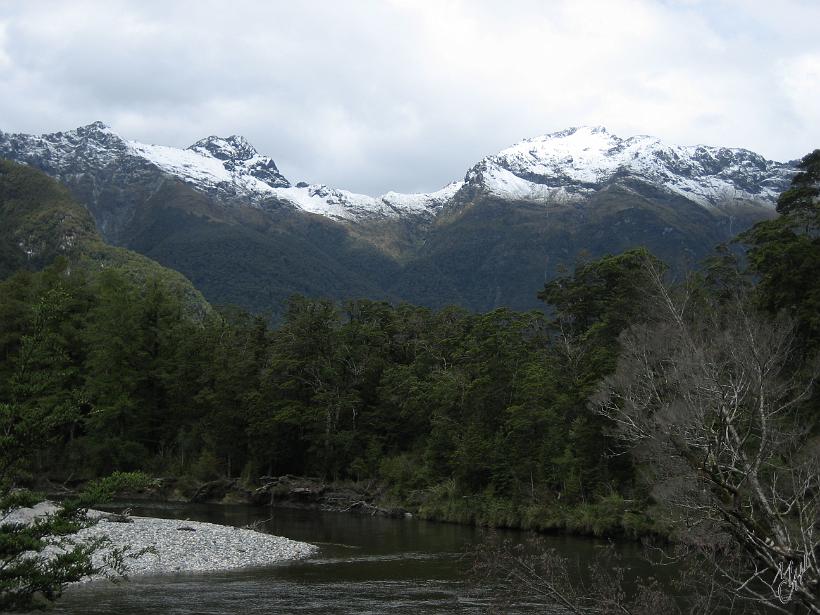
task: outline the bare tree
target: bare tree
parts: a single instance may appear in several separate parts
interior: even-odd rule
[[[598,411],[613,421],[616,436],[629,446],[640,466],[652,473],[655,498],[667,505],[670,523],[680,530],[677,537],[711,556],[713,586],[737,600],[786,613],[820,613],[820,453],[801,410],[810,396],[817,369],[796,369],[793,328],[786,318],[768,319],[755,313],[741,295],[718,306],[686,286],[672,290],[664,284],[659,271],[647,262],[656,297],[646,323],[629,329],[621,337],[622,351],[615,374],[605,381],[593,402]]]

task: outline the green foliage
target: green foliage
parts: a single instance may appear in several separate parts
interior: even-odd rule
[[[778,197],[777,210],[780,214],[792,216],[803,213],[810,217],[816,217],[818,206],[820,202],[820,148],[803,157],[799,165],[800,171],[795,175],[789,188]]]
[[[86,209],[72,200],[67,190],[40,172],[28,166],[0,159],[0,246],[4,246],[0,254],[0,280],[22,267],[33,269],[44,267],[59,256],[76,256],[82,244],[96,240],[96,232],[93,220]]]
[[[65,503],[65,507],[83,508],[108,502],[118,494],[125,492],[142,490],[151,485],[152,481],[148,475],[142,472],[123,472],[117,471],[107,476],[92,481],[86,485],[78,497]]]
[[[538,297],[554,306],[555,317],[552,323],[556,351],[553,356],[552,373],[544,380],[554,379],[555,399],[552,410],[564,420],[564,431],[560,438],[553,437],[545,442],[554,469],[551,477],[568,497],[586,501],[588,496],[596,494],[606,485],[616,484],[623,489],[631,480],[632,473],[627,456],[611,455],[614,446],[605,435],[610,426],[606,420],[587,408],[587,400],[601,379],[613,371],[620,349],[618,338],[622,331],[642,318],[646,306],[649,265],[659,263],[646,249],[639,248],[578,265],[573,275],[559,278],[545,285]]]
[[[26,611],[46,608],[61,595],[67,584],[101,573],[116,577],[123,575],[125,551],[115,549],[102,565],[94,564],[91,556],[105,544],[105,539],[77,540],[72,537],[77,531],[92,524],[86,515],[88,506],[109,500],[119,492],[143,488],[149,483],[148,477],[140,473],[117,473],[93,482],[75,498],[64,503],[54,510],[27,523],[9,522],[9,515],[17,509],[33,506],[43,498],[29,491],[4,489],[0,494],[0,611]]]
[[[29,166],[0,159],[0,281],[20,269],[40,270],[60,257],[75,270],[83,270],[92,276],[102,271],[114,269],[127,277],[139,287],[150,283],[159,284],[181,301],[190,316],[202,318],[210,309],[201,294],[178,272],[162,267],[150,259],[131,251],[107,245],[103,242],[88,211],[73,199],[64,187],[43,173]]]
[[[29,484],[36,478],[63,481],[70,477],[92,478],[118,471],[141,471],[209,479],[289,474],[320,476],[327,480],[384,481],[393,499],[433,517],[471,522],[608,533],[638,523],[605,504],[613,493],[643,507],[629,460],[608,437],[609,424],[587,408],[587,397],[615,363],[620,331],[642,318],[647,252],[636,250],[579,265],[574,274],[547,284],[541,297],[553,305],[554,318],[502,309],[477,315],[458,308],[429,309],[364,300],[344,303],[293,297],[280,326],[271,330],[266,320],[231,308],[193,320],[177,294],[159,281],[140,282],[113,268],[92,276],[59,263],[38,273],[22,272],[0,284],[0,346],[4,358],[0,366],[0,417],[18,451],[6,473],[13,484]]]
[[[138,256],[104,247],[92,232],[40,271],[22,270],[0,282],[0,493],[4,494],[0,513],[31,502],[31,496],[11,488],[52,480],[91,479],[111,475],[40,525],[4,529],[0,550],[11,564],[0,569],[4,601],[18,609],[35,606],[35,596],[53,600],[65,583],[89,573],[89,554],[100,545],[79,545],[54,560],[19,557],[81,527],[85,508],[119,490],[146,484],[148,473],[209,479],[291,474],[318,476],[326,480],[382,481],[390,498],[426,517],[474,524],[582,532],[597,535],[625,532],[635,535],[658,530],[645,513],[650,504],[636,469],[611,435],[612,424],[589,408],[588,399],[617,363],[624,331],[646,320],[647,294],[659,263],[643,248],[578,264],[573,273],[547,283],[539,296],[551,314],[498,309],[478,315],[453,306],[436,310],[369,300],[344,302],[292,296],[279,327],[271,330],[268,319],[229,307],[217,312],[202,306],[185,280]],[[820,153],[807,155],[793,187],[779,200],[780,219],[760,224],[744,235],[752,276],[745,274],[729,250],[719,251],[700,274],[675,291],[687,293],[703,319],[720,319],[720,306],[747,290],[755,277],[758,303],[772,313],[788,310],[798,323],[803,351],[820,345],[820,222],[816,192]],[[37,210],[59,218],[67,195],[26,171],[6,164],[0,170],[5,239],[20,243],[15,229],[39,227]],[[3,266],[39,268],[41,263],[13,255]],[[45,209],[31,208],[34,198],[42,197]]]
[[[747,246],[750,270],[759,278],[756,292],[760,305],[773,314],[785,310],[797,323],[799,338],[806,349],[820,348],[820,278],[816,275],[820,268],[820,150],[816,150],[803,158],[799,166],[800,172],[794,177],[791,187],[779,197],[777,208],[781,215],[775,220],[759,223],[739,238]]]
[[[559,278],[546,284],[538,297],[555,307],[557,321],[571,334],[578,336],[583,340],[591,339],[607,347],[625,327],[634,322],[644,305],[643,297],[646,289],[646,261],[659,262],[644,248],[637,248],[615,255],[607,255],[597,260],[581,263],[576,267],[573,275]]]
[[[329,480],[381,480],[387,482],[394,498],[448,517],[512,524],[522,523],[525,508],[536,501],[560,499],[568,507],[595,500],[615,483],[628,490],[631,470],[608,461],[600,431],[584,413],[585,376],[573,375],[555,327],[540,312],[518,313],[503,309],[478,315],[453,307],[441,311],[362,300],[340,304],[294,296],[281,326],[272,331],[264,319],[232,309],[191,321],[177,296],[160,283],[136,284],[128,275],[112,269],[91,277],[60,264],[37,273],[25,272],[0,283],[0,312],[9,316],[0,325],[0,347],[5,355],[0,367],[0,417],[16,450],[5,471],[9,484],[31,484],[36,478],[63,481],[70,477],[90,479],[122,470],[194,476],[199,479],[286,474],[317,475]],[[475,515],[463,507],[480,493]]]
[[[553,315],[499,309],[479,315],[454,307],[437,310],[365,300],[342,303],[293,296],[279,326],[271,330],[266,319],[231,308],[193,316],[183,292],[162,277],[133,276],[131,269],[111,266],[98,273],[61,261],[41,272],[20,272],[0,284],[0,422],[9,452],[1,469],[8,484],[30,484],[36,479],[94,478],[117,471],[140,471],[207,478],[292,474],[319,476],[327,480],[385,481],[392,497],[431,516],[485,523],[573,529],[599,534],[642,523],[608,504],[617,495],[639,512],[646,502],[635,483],[635,470],[608,435],[611,425],[587,406],[599,380],[611,372],[620,351],[620,332],[644,319],[649,252],[636,249],[579,264],[572,274],[549,282],[539,295]],[[802,305],[807,328],[813,327],[812,279],[794,263],[783,263],[781,248],[767,241],[770,271],[786,269],[793,279],[777,288]],[[713,261],[693,292],[730,295],[746,283],[727,252]],[[803,233],[790,249],[807,252],[797,260],[808,264],[816,253],[813,234]],[[771,282],[763,275],[761,289]]]

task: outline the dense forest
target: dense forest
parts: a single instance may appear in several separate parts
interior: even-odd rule
[[[2,284],[2,393],[14,430],[38,432],[31,449],[19,451],[29,478],[89,479],[118,470],[144,470],[155,475],[189,476],[198,480],[239,475],[250,482],[260,475],[290,474],[319,476],[327,480],[384,480],[401,503],[426,507],[428,515],[470,521],[475,510],[479,521],[510,524],[546,525],[545,510],[559,502],[576,504],[631,490],[630,464],[608,459],[600,420],[583,403],[600,377],[612,368],[617,352],[615,337],[639,303],[634,279],[645,253],[637,251],[581,267],[578,282],[550,284],[543,295],[559,305],[560,319],[573,319],[573,335],[596,347],[586,358],[567,356],[564,346],[551,340],[560,332],[542,313],[515,313],[505,310],[477,315],[455,307],[439,311],[360,300],[337,305],[327,301],[293,298],[281,325],[271,330],[265,318],[229,309],[197,321],[187,317],[178,299],[157,284],[139,287],[114,270],[90,279],[59,262],[39,273],[21,272]]]
[[[563,527],[598,533],[619,529],[646,531],[650,526],[645,513],[652,502],[631,461],[610,435],[612,424],[587,402],[602,379],[616,368],[622,331],[646,320],[653,310],[652,274],[663,266],[641,248],[578,265],[573,273],[547,284],[539,294],[547,310],[521,313],[501,309],[479,315],[454,307],[437,310],[362,300],[340,303],[292,297],[282,323],[272,329],[265,317],[229,308],[193,317],[175,290],[156,281],[135,280],[114,266],[95,273],[76,268],[62,258],[40,272],[20,271],[0,284],[0,378],[5,464],[15,464],[14,483],[81,481],[129,469],[202,481],[224,476],[239,477],[251,485],[258,477],[285,474],[316,476],[328,481],[381,481],[394,501],[432,518],[539,528]],[[800,352],[814,350],[820,340],[816,196],[817,151],[803,160],[804,171],[781,199],[779,219],[760,224],[742,238],[750,249],[747,267],[741,268],[728,250],[718,255],[698,274],[677,285],[689,289],[699,318],[719,309],[726,296],[743,294],[751,305],[772,314],[789,310],[799,329]]]

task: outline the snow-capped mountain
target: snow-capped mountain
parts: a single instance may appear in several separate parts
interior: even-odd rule
[[[71,173],[75,175],[94,171],[107,166],[116,159],[128,153],[128,143],[101,122],[94,123],[69,131],[41,135],[11,134],[0,132],[0,156],[35,166],[51,175],[58,176]]]
[[[254,201],[263,197],[273,188],[290,186],[290,182],[280,174],[273,160],[266,156],[261,156],[243,137],[234,135],[227,138],[208,137],[183,150],[165,146],[144,144],[134,141],[127,142],[129,153],[143,158],[166,172],[198,187],[213,191],[223,190],[235,194],[246,195]]]
[[[233,200],[239,199],[254,207],[263,207],[271,201],[284,202],[304,211],[332,218],[352,221],[368,219],[411,216],[432,217],[454,194],[462,184],[456,181],[436,192],[417,194],[389,193],[376,197],[355,193],[318,184],[311,185],[301,182],[295,186],[280,172],[272,158],[262,155],[242,136],[233,135],[226,138],[209,136],[184,149],[125,140],[100,121],[74,130],[41,135],[11,134],[0,133],[0,156],[32,164],[61,179],[92,172],[115,165],[149,164],[203,192]]]
[[[787,187],[795,171],[794,164],[769,161],[752,151],[722,147],[669,145],[651,136],[637,136],[624,139],[610,133],[603,127],[584,126],[524,140],[481,161],[468,172],[465,181],[480,186],[488,193],[504,199],[540,202],[570,202],[582,200],[611,182],[633,179],[644,181],[707,207],[712,207],[730,201],[756,201],[774,206],[778,195]]]
[[[756,222],[773,216],[777,194],[786,189],[796,169],[792,163],[773,162],[744,149],[670,145],[650,136],[620,138],[599,127],[582,127],[524,140],[476,163],[463,178],[435,192],[420,194],[389,193],[374,197],[323,185],[291,182],[270,157],[260,153],[242,136],[207,137],[184,149],[129,141],[98,122],[70,131],[37,136],[0,133],[0,156],[38,168],[61,181],[90,212],[105,241],[139,252],[187,275],[209,300],[275,313],[293,293],[342,299],[357,297],[406,301],[433,307],[456,304],[482,311],[504,306],[524,310],[541,306],[535,295],[543,283],[584,259],[644,246],[680,273]]]
[[[748,150],[717,147],[669,145],[654,137],[639,136],[623,139],[600,127],[578,127],[522,141],[494,155],[485,158],[468,171],[463,181],[456,181],[436,192],[417,194],[388,193],[374,197],[318,184],[292,183],[280,172],[272,158],[261,154],[242,136],[207,137],[184,149],[125,140],[100,121],[74,130],[38,136],[0,133],[0,156],[32,164],[59,178],[75,177],[117,164],[129,167],[150,165],[206,193],[255,207],[265,207],[272,202],[285,203],[295,208],[334,219],[353,221],[401,217],[433,218],[465,185],[481,194],[506,200],[542,203],[578,202],[615,181],[625,186],[629,180],[639,180],[709,208],[730,201],[756,201],[773,206],[794,173],[794,164],[769,161]]]

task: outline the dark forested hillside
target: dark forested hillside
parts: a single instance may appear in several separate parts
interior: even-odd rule
[[[215,304],[236,304],[252,311],[281,315],[289,296],[295,293],[338,300],[360,297],[438,307],[455,304],[480,312],[505,306],[514,309],[536,309],[541,306],[532,290],[583,260],[643,245],[664,258],[679,273],[691,268],[721,242],[726,241],[755,222],[773,216],[771,209],[751,204],[725,209],[706,209],[687,200],[666,195],[645,196],[616,188],[597,194],[582,204],[548,206],[480,197],[470,201],[455,200],[435,222],[408,227],[405,221],[364,222],[353,225],[282,207],[263,211],[225,206],[183,185],[165,179],[162,188],[146,201],[120,233],[119,243],[183,273]]]
[[[187,310],[200,315],[210,309],[199,291],[178,272],[161,266],[151,259],[132,251],[107,245],[101,238],[87,209],[73,199],[66,188],[43,173],[31,167],[0,159],[0,280],[19,269],[38,270],[50,264],[58,257],[63,257],[76,268],[82,269],[93,275],[104,269],[117,269],[139,284],[154,280],[182,299]]]
[[[0,251],[0,278],[4,278],[20,268],[41,268],[49,264],[59,255],[74,256],[86,245],[98,240],[93,220],[86,209],[74,201],[66,188],[29,167],[0,159]]]

